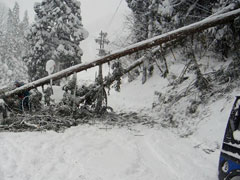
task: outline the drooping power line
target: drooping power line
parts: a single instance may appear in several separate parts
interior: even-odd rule
[[[109,29],[118,11],[120,7],[123,0],[121,0],[114,13],[110,21],[109,22],[107,29],[108,28]]]

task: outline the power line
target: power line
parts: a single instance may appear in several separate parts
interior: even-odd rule
[[[207,8],[199,4],[198,5],[198,1],[196,4],[196,8],[210,14],[212,14]],[[191,6],[192,4],[187,1],[184,3],[186,3]],[[190,2],[195,3],[193,1],[189,0]]]
[[[123,0],[121,0],[114,13],[114,14],[109,22],[108,26],[108,30],[111,25],[120,7]]]

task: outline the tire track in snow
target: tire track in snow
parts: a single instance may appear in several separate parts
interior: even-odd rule
[[[143,139],[138,140],[136,143],[136,144],[138,151],[139,156],[142,164],[150,169],[154,173],[156,173],[155,179],[158,180],[159,178],[161,179],[165,179],[165,178],[174,180],[178,180],[179,178],[175,171],[167,162],[168,161],[164,159],[153,147],[144,136]],[[161,171],[161,175],[160,173]]]

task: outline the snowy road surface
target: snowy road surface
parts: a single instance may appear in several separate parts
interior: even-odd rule
[[[193,141],[176,136],[165,129],[150,129],[141,127],[131,130],[115,128],[107,129],[101,128],[101,124],[93,126],[80,126],[69,129],[64,133],[47,132],[21,133],[0,133],[0,180],[150,180],[159,180],[163,179],[174,180],[217,180],[217,157],[219,152],[214,152],[210,154],[205,153],[202,149],[194,147]]]
[[[179,134],[174,134],[170,129],[159,127],[149,128],[142,126],[134,126],[131,130],[126,127],[121,128],[113,127],[109,127],[105,128],[104,125],[98,124],[91,126],[86,125],[75,127],[68,129],[63,133],[58,133],[50,131],[46,132],[0,133],[0,180],[187,180],[217,180],[217,169],[221,143],[226,125],[227,119],[231,109],[232,104],[232,100],[222,99],[209,105],[209,113],[205,118],[200,121],[193,134],[184,138],[180,138]],[[146,113],[150,115],[153,99],[154,91],[166,92],[165,88],[168,83],[165,79],[160,81],[157,75],[142,85],[141,80],[123,84],[121,93],[115,92],[111,92],[109,99],[109,104],[116,110],[120,112],[133,111]],[[54,88],[54,99],[59,100],[62,96],[61,88]]]

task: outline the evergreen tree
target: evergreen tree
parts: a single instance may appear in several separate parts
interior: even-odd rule
[[[9,9],[8,12],[7,21],[7,25],[6,26],[7,30],[9,33],[13,33],[14,32],[13,19],[13,13],[11,9]]]
[[[28,54],[29,45],[25,35],[26,35],[27,31],[28,33],[29,25],[29,20],[28,13],[29,12],[25,11],[23,19],[20,23],[19,25],[20,31],[20,36],[22,40],[21,47],[22,50],[21,55],[23,57],[27,54]]]
[[[27,31],[29,27],[29,20],[28,11],[25,11],[23,19],[21,23],[20,24],[20,31],[22,36],[24,36],[24,32],[28,32]]]
[[[16,2],[13,9],[9,9],[8,15],[7,26],[6,36],[6,40],[5,44],[9,47],[7,48],[8,50],[9,56],[13,56],[18,58],[19,59],[21,58],[22,46],[23,42],[23,37],[21,36],[20,27],[19,6],[17,2]]]
[[[7,16],[8,8],[2,3],[0,1],[0,31],[3,32],[5,31]]]
[[[19,12],[20,10],[19,5],[16,1],[12,11],[12,17],[13,25],[15,29],[15,30],[19,31],[19,25],[20,21]]]
[[[183,26],[190,24],[194,22],[199,21],[211,15],[214,7],[217,3],[217,0],[203,0],[199,1],[193,0],[186,0],[182,1],[176,0],[151,0],[147,1],[141,0],[126,0],[130,9],[132,10],[134,17],[134,27],[133,32],[134,30],[137,40],[137,41],[141,40],[170,31]]]
[[[140,0],[126,0],[130,9],[133,11],[134,22],[133,31],[135,36],[136,42],[138,42],[144,40],[148,38],[148,18],[149,20],[148,14],[148,10],[150,3],[150,1]]]
[[[0,3],[0,63],[3,62],[4,50],[4,33],[6,28],[7,14],[8,10],[4,4]],[[2,69],[0,65],[0,70]]]
[[[208,35],[207,36],[209,42],[212,42],[211,49],[212,50],[216,52],[221,54],[224,61],[228,58],[229,54],[233,54],[231,53],[237,54],[238,58],[237,58],[238,60],[240,56],[238,52],[239,52],[240,45],[239,47],[240,35],[240,19],[236,18],[235,20],[224,25],[214,27],[209,30],[210,31],[204,32]],[[217,4],[216,2],[213,7],[213,11],[214,13],[219,11],[225,8],[226,7],[231,5],[231,9],[236,9],[240,7],[240,0],[217,0]]]
[[[33,80],[43,77],[47,75],[45,68],[46,62],[51,59],[55,61],[59,70],[69,67],[76,64],[81,63],[82,51],[80,47],[80,42],[86,38],[86,33],[83,27],[81,20],[80,2],[76,0],[43,0],[43,2],[35,4],[34,9],[36,13],[36,23],[33,24],[27,36],[27,38],[30,43],[31,50],[30,51],[26,58],[28,66],[30,78],[31,76]]]
[[[20,29],[19,7],[19,6],[16,2],[13,9],[9,9],[8,12],[5,30],[3,32],[1,36],[1,45],[2,43],[1,50],[1,72],[3,72],[4,76],[2,76],[2,82],[7,81],[5,80],[12,81],[19,79],[24,80],[26,80],[27,79],[26,72],[27,71],[26,66],[23,62],[22,59],[21,55],[23,50],[23,36],[21,36]]]
[[[158,35],[165,33],[190,24],[197,22],[210,16],[217,12],[219,12],[230,4],[232,4],[235,9],[240,7],[240,0],[171,0],[151,0],[147,1],[141,0],[126,0],[130,9],[131,9],[134,17],[133,26],[132,30],[134,35],[134,42],[136,42]],[[230,23],[225,25],[215,27],[185,39],[181,46],[186,48],[186,55],[187,57],[190,51],[195,51],[190,53],[197,53],[202,51],[211,50],[219,54],[222,54],[223,57],[228,57],[229,52],[233,51],[237,52],[237,49],[239,49],[240,31],[240,22],[239,17],[232,22],[228,22]],[[146,69],[150,65],[144,66],[143,71],[146,75]],[[137,55],[136,58],[140,58]]]

